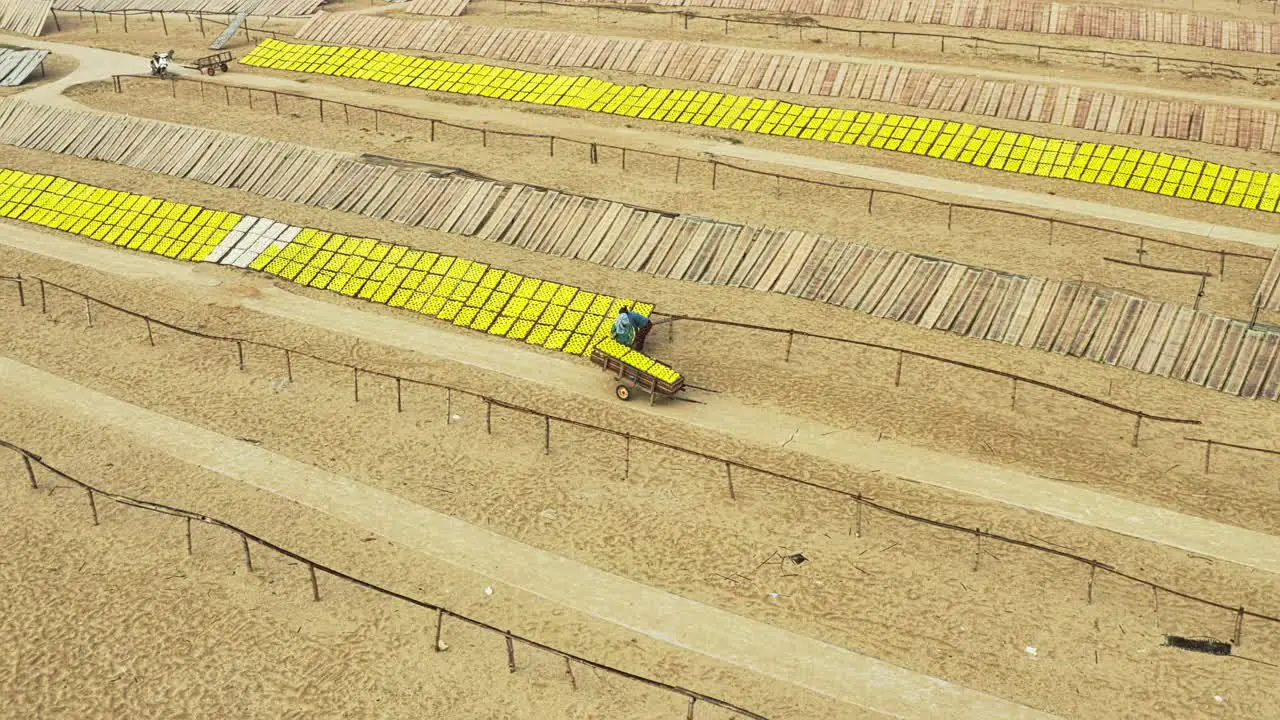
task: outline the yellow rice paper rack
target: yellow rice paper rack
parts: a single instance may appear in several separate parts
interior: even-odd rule
[[[683,378],[680,374],[669,367],[637,351],[631,349],[617,342],[611,338],[605,338],[596,345],[594,349],[603,354],[616,359],[628,366],[638,371],[652,376],[661,382],[671,385],[675,385]]]

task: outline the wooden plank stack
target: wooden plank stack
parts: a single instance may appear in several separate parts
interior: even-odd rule
[[[1280,249],[1277,249],[1265,272],[1254,300],[1254,307],[1267,310],[1280,310]]]
[[[41,35],[45,24],[51,13],[52,5],[52,0],[0,0],[0,30],[33,37]]]
[[[164,122],[0,100],[0,143],[101,160],[285,200],[498,242],[533,251],[691,282],[750,288],[830,303],[883,318],[982,339],[1078,357],[1194,383],[1241,397],[1275,399],[1280,392],[1280,332],[1171,303],[1165,303],[1084,282],[1021,276],[888,248],[857,245],[817,233],[714,221],[520,184],[495,182],[465,175],[367,163],[350,155]],[[1272,263],[1272,291],[1280,264]]]
[[[53,8],[57,10],[75,11],[79,10],[99,12],[144,11],[182,12],[235,15],[253,4],[252,0],[54,0]],[[252,16],[277,16],[281,17],[308,16],[314,14],[326,0],[264,0],[259,7],[253,9]]]
[[[984,79],[976,76],[933,72],[884,63],[818,61],[804,54],[718,47],[701,43],[612,38],[548,31],[468,25],[447,21],[419,22],[390,18],[319,12],[296,33],[298,38],[312,42],[402,49],[482,57],[493,60],[554,67],[580,67],[771,91],[887,102],[912,107],[1042,123],[1115,134],[1180,139],[1241,148],[1280,152],[1280,114],[1273,110],[1142,97],[1077,86]]]
[[[50,53],[45,50],[15,50],[0,48],[0,86],[15,86],[23,84],[35,70],[40,67],[44,60]]]
[[[469,3],[469,0],[412,0],[404,5],[403,9],[406,13],[433,16],[459,16],[463,15]]]
[[[933,25],[1173,44],[1262,53],[1280,53],[1280,24],[1259,21],[1222,19],[1197,14],[1129,7],[1072,5],[1036,0],[816,0],[611,0],[618,5],[653,5],[669,7],[706,7],[808,16],[829,16],[868,21]],[[595,4],[598,0],[565,0],[583,4]]]

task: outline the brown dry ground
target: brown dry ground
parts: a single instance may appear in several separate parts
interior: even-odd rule
[[[280,358],[250,351],[250,374],[235,372],[233,349],[163,335],[151,350],[138,323],[97,311],[94,330],[83,329],[82,306],[55,295],[50,319],[1,301],[6,354],[120,397],[356,478],[532,544],[673,592],[1071,717],[1266,717],[1276,701],[1274,667],[1236,658],[1213,658],[1160,648],[1160,632],[1230,638],[1234,619],[1101,574],[1086,604],[1087,569],[1037,554],[958,537],[868,512],[860,538],[850,534],[857,518],[826,495],[756,476],[735,476],[737,502],[728,501],[719,469],[676,454],[634,455],[632,479],[620,478],[617,441],[559,428],[551,457],[541,455],[534,420],[497,415],[494,439],[485,436],[480,403],[458,399],[459,422],[446,425],[441,395],[409,391],[406,414],[397,416],[388,384],[362,384],[362,404],[352,405],[347,375],[300,362],[295,386],[279,387]],[[33,592],[3,595],[1,617],[45,633],[20,646],[38,681],[0,680],[17,688],[17,715],[387,716],[448,708],[475,717],[643,717],[680,712],[678,701],[629,692],[624,682],[578,679],[580,692],[565,691],[562,665],[547,660],[535,673],[507,676],[497,638],[446,635],[461,662],[436,662],[421,614],[325,583],[326,602],[312,605],[301,568],[262,558],[253,578],[236,569],[240,551],[232,539],[197,538],[211,554],[184,561],[178,521],[148,519],[138,510],[103,510],[104,527],[85,531],[83,498],[24,496],[19,465],[2,502],[6,546],[26,547],[26,557],[6,555],[4,578]],[[897,389],[892,356],[799,342],[784,364],[781,340],[688,326],[653,334],[652,348],[695,381],[762,405],[1053,477],[1246,527],[1275,533],[1278,461],[1223,450],[1208,477],[1184,428],[1146,427],[1139,449],[1128,447],[1132,421],[1042,391],[1019,389],[1017,410],[1008,409],[1008,382],[908,361]],[[145,93],[145,114],[334,147],[412,157],[551,186],[721,218],[809,228],[1020,272],[1092,279],[1186,302],[1194,287],[1098,262],[1116,241],[1056,234],[1051,249],[1035,224],[967,218],[947,235],[944,214],[877,197],[877,215],[850,227],[847,199],[787,187],[775,196],[745,178],[722,180],[734,194],[692,190],[664,179],[670,165],[628,159],[629,171],[583,163],[581,149],[536,161],[540,148],[463,139],[426,146],[421,127],[378,136],[244,112],[222,118],[189,115]],[[566,647],[724,695],[781,717],[850,717],[850,711],[658,644],[507,592],[485,600],[484,580],[402,551],[263,493],[137,450],[111,434],[19,407],[0,415],[2,435],[115,490],[204,509],[318,558]],[[1218,562],[887,478],[865,477],[796,454],[743,446],[673,423],[645,424],[610,397],[602,379],[598,404],[228,308],[209,308],[175,288],[151,287],[7,250],[0,252],[0,274],[37,273],[188,326],[258,337],[629,429],[854,490],[895,507],[1019,537],[1040,538],[1178,588],[1275,614],[1276,580]],[[1201,418],[1207,425],[1189,433],[1268,446],[1276,431],[1274,408],[1127,371],[910,328],[792,299],[649,278],[94,163],[4,148],[3,163],[127,189],[452,252],[609,292],[653,298],[661,310],[739,317],[907,346],[1027,374],[1153,412]],[[192,28],[98,36],[65,24],[51,39],[148,53],[162,45],[196,53],[204,47]],[[1070,184],[1050,188],[1106,202],[1271,229],[1243,213]],[[843,155],[820,155],[1037,190],[1027,178],[881,154]],[[1240,316],[1261,268],[1241,263],[1205,299],[1208,307]],[[1280,632],[1250,620],[1240,655],[1280,664]],[[82,101],[141,113],[140,91],[120,98],[91,95]],[[773,553],[799,550],[812,559],[800,569],[758,564]],[[102,641],[87,649],[68,631],[86,616]],[[1160,250],[1151,261],[1194,268],[1203,258]],[[810,154],[803,143],[747,139],[762,146]],[[208,269],[226,282],[262,284],[239,273]],[[1221,149],[1195,144],[1191,154],[1217,157]],[[555,25],[590,32],[594,19]],[[398,92],[368,83],[348,83],[359,90]],[[682,174],[707,184],[705,169]],[[93,584],[73,579],[97,568]]]
[[[681,162],[679,183],[671,159],[629,152],[624,172],[619,151],[601,149],[597,165],[589,163],[589,147],[560,141],[550,158],[548,141],[491,134],[483,140],[476,131],[437,125],[432,143],[430,122],[383,116],[375,124],[371,111],[328,106],[322,123],[318,103],[310,99],[255,92],[251,103],[249,91],[186,83],[168,86],[147,82],[127,82],[119,95],[107,84],[94,83],[74,88],[69,95],[90,107],[356,153],[369,153],[462,168],[495,179],[530,183],[662,210],[686,212],[722,220],[824,232],[851,241],[898,248],[1007,271],[1063,279],[1084,279],[1169,301],[1193,304],[1200,289],[1199,277],[1132,267],[1103,258],[1138,261],[1139,242],[1102,231],[1056,226],[1050,239],[1046,221],[965,209],[948,209],[930,202],[878,193],[870,216],[866,215],[867,194],[789,181],[777,182],[721,168],[712,191],[709,165]],[[1199,250],[1142,242],[1145,263],[1214,273],[1206,283],[1201,308],[1248,319],[1254,293],[1271,253],[1261,247],[1204,240],[1175,233],[1152,233],[1156,237]],[[1221,257],[1216,250],[1250,254],[1255,257]],[[208,111],[191,113],[192,106]]]
[[[82,305],[54,293],[48,318],[9,302],[3,309],[5,325],[17,329],[5,354],[125,399],[348,476],[512,537],[657,587],[1067,716],[1099,717],[1116,710],[1135,716],[1216,717],[1222,710],[1211,696],[1230,697],[1232,712],[1258,717],[1275,702],[1272,668],[1236,658],[1213,658],[1161,648],[1160,632],[1226,638],[1232,634],[1233,614],[1198,607],[1103,574],[1096,579],[1094,604],[1086,603],[1088,576],[1085,567],[987,542],[978,556],[974,540],[866,512],[860,538],[851,508],[833,508],[830,497],[748,474],[735,476],[736,501],[728,500],[719,468],[668,452],[634,450],[629,479],[620,477],[617,439],[556,427],[550,457],[541,452],[537,420],[496,412],[493,437],[485,435],[482,403],[454,396],[454,422],[445,423],[443,393],[412,388],[405,395],[406,413],[397,415],[389,383],[362,383],[362,403],[352,403],[348,374],[295,359],[296,385],[283,385],[279,356],[250,351],[247,374],[236,370],[234,349],[160,332],[156,349],[146,346],[140,323],[97,308],[92,329],[84,328]],[[1228,565],[887,479],[858,477],[799,458],[774,457],[767,465],[859,489],[883,502],[959,522],[1067,546],[1182,587],[1268,609],[1280,582]],[[117,490],[222,516],[261,534],[297,542],[290,512],[233,483],[168,470],[174,463],[134,449],[114,432],[74,424],[29,407],[7,411],[0,434]],[[573,401],[474,372],[295,327],[226,308],[209,309],[169,287],[145,287],[82,269],[61,267],[56,274],[111,298],[139,303],[172,317],[342,358],[344,347],[369,366],[412,369],[414,374],[650,434],[668,436],[722,453],[734,449],[713,437],[682,438],[688,429],[636,425],[638,419],[617,403]],[[1280,632],[1250,621],[1241,655],[1280,663]],[[435,586],[420,581],[431,599],[466,597],[479,583]],[[557,622],[531,622],[539,638],[571,643]],[[811,561],[798,568],[766,563],[776,553],[804,552]],[[715,686],[734,698],[752,697],[748,685],[717,678]],[[252,288],[263,283],[211,268],[220,279]],[[53,275],[56,263],[26,260],[27,269]],[[810,717],[758,699],[779,716]],[[327,546],[330,558],[348,558],[339,547]],[[504,621],[525,632],[531,619]],[[218,555],[234,562],[234,544]],[[747,460],[763,451],[744,447]],[[296,568],[293,585],[306,587]],[[337,565],[365,568],[363,560]],[[434,579],[434,570],[410,576]]]

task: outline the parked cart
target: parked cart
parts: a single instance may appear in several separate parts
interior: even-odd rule
[[[232,53],[228,51],[197,58],[194,65],[183,66],[190,69],[194,69],[202,73],[213,77],[219,69],[224,72],[229,72],[229,65],[233,58]]]
[[[617,382],[614,394],[621,400],[626,401],[630,399],[636,387],[650,392],[650,405],[657,396],[672,397],[686,389],[683,377],[677,377],[673,384],[625,363],[620,359],[597,347],[592,352],[591,361],[602,367],[602,370],[615,373]]]

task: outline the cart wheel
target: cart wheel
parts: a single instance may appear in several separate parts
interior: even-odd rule
[[[209,67],[206,71],[207,75],[210,76],[214,76],[216,73],[216,69],[213,67]]]
[[[631,390],[626,384],[618,384],[615,389],[615,394],[620,400],[627,401],[631,398]]]
[[[223,63],[218,67],[224,72],[228,72],[229,68],[227,63]]]

